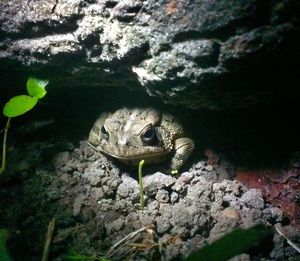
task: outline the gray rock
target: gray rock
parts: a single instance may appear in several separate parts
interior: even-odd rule
[[[184,193],[186,189],[186,185],[182,182],[183,181],[177,180],[175,184],[172,186],[172,190],[178,193]]]
[[[138,182],[134,179],[125,174],[123,174],[122,177],[122,182],[119,186],[117,190],[117,195],[121,198],[128,198],[135,202],[137,202],[139,199],[139,186]]]
[[[112,234],[110,233],[116,232],[123,228],[123,227],[125,223],[124,219],[123,218],[119,218],[115,220],[107,223],[106,227],[108,235],[109,234]]]
[[[170,197],[168,191],[167,191],[163,189],[162,189],[158,191],[155,197],[158,202],[163,203],[168,203],[170,199]]]
[[[151,175],[149,175],[145,177],[143,177],[143,185],[145,193],[150,197],[155,196],[160,189],[168,188],[175,184],[176,180],[177,179],[171,176],[158,172]]]
[[[156,228],[158,233],[161,234],[165,233],[170,230],[171,224],[170,226],[169,219],[163,216],[159,216],[161,217],[157,217],[156,222]]]
[[[215,168],[211,165],[207,165],[206,167],[205,165],[205,169],[209,172],[210,172]]]
[[[264,203],[264,202],[261,190],[255,189],[250,189],[242,195],[241,200],[242,203],[244,203],[246,208],[250,208],[263,209],[265,204]]]
[[[82,194],[79,194],[75,199],[73,206],[73,215],[76,216],[79,214],[83,206],[86,196]]]
[[[171,203],[173,204],[178,200],[179,196],[176,192],[172,192],[171,195]]]
[[[34,1],[28,5],[19,0],[0,1],[0,28],[1,32],[0,47],[1,70],[6,82],[18,86],[18,82],[10,71],[33,71],[38,75],[54,75],[55,86],[59,88],[77,86],[96,87],[104,91],[103,82],[109,87],[134,89],[143,86],[144,92],[160,98],[164,101],[196,109],[202,108],[217,109],[237,107],[248,107],[253,104],[269,102],[281,97],[281,92],[276,92],[272,85],[278,81],[289,87],[293,94],[297,94],[297,89],[291,84],[285,84],[286,80],[280,73],[288,66],[290,82],[296,79],[299,63],[293,64],[293,57],[299,53],[299,31],[297,5],[296,0],[263,2],[251,0],[239,1],[227,1],[197,2],[180,0],[176,2],[171,1],[145,1],[137,0],[115,1],[104,0],[99,2],[83,0],[57,2],[53,0],[46,3],[41,0]],[[275,72],[270,80],[269,72]],[[256,88],[257,83],[262,83],[260,88]]]
[[[186,184],[191,183],[189,182],[193,179],[194,175],[192,172],[185,172],[183,173],[179,176],[178,181],[182,182],[182,183]]]

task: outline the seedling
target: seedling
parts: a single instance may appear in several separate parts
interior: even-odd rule
[[[26,88],[29,95],[20,95],[12,97],[5,105],[3,109],[3,115],[7,117],[7,121],[6,125],[4,129],[3,143],[2,152],[2,162],[0,170],[0,175],[5,171],[6,163],[6,150],[7,134],[10,124],[11,118],[19,116],[25,113],[33,108],[37,104],[38,100],[42,98],[46,95],[47,91],[46,92],[45,88],[48,83],[48,80],[43,80],[30,77],[27,81]]]
[[[144,194],[143,190],[142,175],[142,169],[144,162],[144,160],[142,160],[139,162],[138,171],[139,182],[140,190],[140,205],[142,211],[144,208]]]

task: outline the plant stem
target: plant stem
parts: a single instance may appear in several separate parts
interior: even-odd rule
[[[138,173],[139,178],[140,194],[140,205],[142,211],[144,208],[144,194],[143,190],[142,175],[142,169],[144,162],[144,160],[142,160],[139,162]]]
[[[2,162],[0,170],[0,175],[5,171],[6,163],[6,149],[7,133],[10,126],[10,120],[11,118],[9,117],[6,124],[4,131],[3,141],[2,156]]]
[[[46,239],[43,252],[42,261],[48,261],[48,257],[50,252],[50,248],[53,235],[53,234],[55,227],[55,218],[52,218],[48,225],[48,227],[46,235]]]

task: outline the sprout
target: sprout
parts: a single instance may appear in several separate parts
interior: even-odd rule
[[[29,95],[19,95],[11,98],[4,106],[3,111],[4,116],[8,117],[6,125],[4,129],[3,145],[2,150],[2,162],[0,170],[0,176],[4,172],[6,165],[6,149],[7,133],[10,126],[10,120],[12,117],[16,117],[21,115],[32,109],[37,104],[38,100],[42,98],[46,95],[47,91],[46,92],[45,88],[48,83],[48,80],[42,80],[30,77],[27,81],[26,87]]]

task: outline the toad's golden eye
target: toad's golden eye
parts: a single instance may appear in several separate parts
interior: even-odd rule
[[[157,137],[155,129],[153,125],[150,125],[141,135],[141,139],[143,142],[144,143],[148,145],[154,145],[156,143],[157,139]]]

